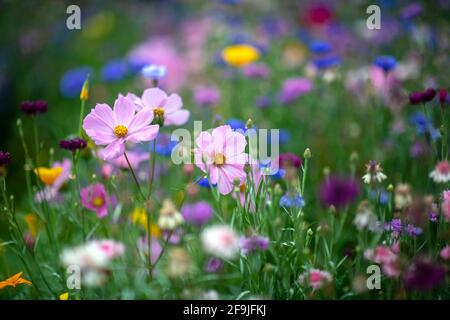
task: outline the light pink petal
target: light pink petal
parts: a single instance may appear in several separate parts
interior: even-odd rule
[[[128,129],[129,134],[133,134],[134,132],[139,130],[146,126],[150,125],[153,120],[153,112],[150,108],[146,108],[144,109],[143,109],[137,113],[132,121],[129,126]]]
[[[216,166],[210,166],[209,169],[209,177],[211,184],[218,184],[219,182],[219,178],[220,174],[219,173],[220,169]]]
[[[225,142],[232,131],[230,127],[226,125],[227,126],[220,126],[216,128],[212,131],[212,134],[214,142],[214,152],[217,153],[224,153],[224,146]]]
[[[194,164],[198,167],[204,172],[206,173],[206,167],[205,163],[203,159],[203,154],[201,150],[199,149],[195,149],[194,152]]]
[[[122,155],[125,151],[125,142],[121,139],[119,139],[112,143],[107,146],[103,151],[102,156],[103,156],[103,160],[111,160],[116,158]]]
[[[123,125],[127,127],[129,127],[129,125],[133,119],[134,118],[135,110],[135,104],[129,99],[121,95],[116,100],[114,106],[115,125]]]
[[[245,137],[243,134],[236,132],[232,132],[228,137],[226,141],[225,142],[224,150],[224,154],[228,157],[239,154],[244,152],[247,144]]]
[[[212,143],[213,139],[210,133],[205,131],[202,131],[196,139],[196,145],[197,145],[199,149],[203,151],[207,149],[211,143]]]
[[[222,167],[219,170],[219,175],[217,185],[219,192],[224,195],[229,194],[233,189],[233,183],[229,176],[228,177]]]
[[[245,165],[248,161],[248,155],[245,153],[242,153],[231,156],[226,156],[226,164],[233,165]]]
[[[159,125],[147,125],[149,126],[142,127],[142,128],[127,136],[125,140],[135,143],[146,141],[150,141],[155,139],[158,133],[159,129]]]
[[[109,128],[114,129],[115,124],[114,121],[114,115],[112,109],[106,104],[97,104],[95,108],[94,109],[94,114],[106,124]]]
[[[165,113],[165,118],[164,125],[181,125],[185,124],[188,120],[191,113],[187,110],[177,110],[177,111],[170,113]]]
[[[153,109],[157,107],[162,107],[165,102],[167,98],[167,94],[162,90],[158,88],[149,88],[151,89],[147,89],[143,92],[142,99],[143,105],[147,108]]]
[[[171,113],[176,111],[182,108],[183,104],[181,99],[179,95],[175,94],[171,94],[167,99],[163,107],[164,107],[165,113]]]
[[[135,105],[137,111],[138,109],[138,111],[144,108],[143,102],[142,101],[139,97],[132,93],[128,93],[125,97],[131,100]]]

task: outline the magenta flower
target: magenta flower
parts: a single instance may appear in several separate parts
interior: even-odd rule
[[[118,98],[115,102],[113,111],[107,104],[97,104],[96,106],[84,120],[83,127],[86,132],[97,145],[106,145],[103,155],[104,160],[108,160],[116,158],[124,154],[125,150],[125,142],[129,142],[135,143],[154,140],[159,130],[159,125],[151,125],[153,118],[153,112],[148,109],[143,109],[136,113],[136,107],[132,100],[119,94]]]
[[[103,184],[97,183],[88,186],[82,189],[81,189],[80,193],[82,205],[85,208],[94,211],[97,215],[97,217],[102,218],[106,216],[108,212],[107,212],[109,200],[110,200],[108,195]]]
[[[144,90],[141,101],[135,100],[136,105],[139,110],[150,110],[153,114],[156,122],[162,125],[168,126],[169,125],[184,125],[188,120],[191,113],[187,110],[182,109],[183,103],[179,95],[175,94],[168,95],[162,90],[158,88],[152,88]]]
[[[313,83],[309,79],[297,77],[287,79],[283,83],[282,88],[279,94],[279,101],[283,104],[287,104],[295,102],[298,98],[310,92],[313,88]]]
[[[197,225],[201,225],[207,223],[211,219],[213,214],[213,210],[211,206],[208,202],[204,201],[200,201],[195,203],[185,203],[181,209],[181,212],[185,221],[189,223]]]
[[[244,171],[244,166],[248,160],[248,156],[245,152],[246,142],[244,135],[238,132],[234,132],[228,124],[214,129],[211,134],[205,131],[201,132],[196,141],[197,148],[194,149],[195,157],[195,163],[201,170],[209,175],[210,184],[217,184],[220,194],[229,194],[233,189],[233,184],[236,180],[240,184],[246,180],[246,174]]]
[[[220,100],[221,96],[220,92],[216,87],[210,86],[200,86],[195,88],[194,93],[194,100],[199,106],[204,107],[210,107],[216,105]]]

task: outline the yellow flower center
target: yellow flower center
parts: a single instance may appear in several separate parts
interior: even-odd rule
[[[224,154],[222,153],[218,153],[214,155],[214,162],[213,160],[214,165],[219,166],[221,166],[225,164],[226,158]]]
[[[38,167],[40,168],[35,169],[35,173],[41,180],[43,182],[47,185],[53,185],[54,183],[60,175],[64,169],[61,167],[48,168],[42,167]]]
[[[92,203],[95,207],[99,207],[103,206],[104,202],[103,198],[99,197],[94,197],[92,201]]]
[[[153,110],[155,118],[156,117],[163,117],[164,115],[164,109],[159,107],[157,108],[156,108]]]
[[[225,62],[232,66],[240,68],[255,61],[259,59],[260,53],[256,48],[250,45],[244,44],[240,44],[236,45],[232,45],[225,48],[222,52],[222,56]]]
[[[114,129],[114,133],[118,138],[122,138],[126,136],[128,133],[128,128],[126,126],[122,125],[117,125]]]

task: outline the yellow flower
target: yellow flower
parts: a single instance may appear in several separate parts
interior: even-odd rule
[[[69,294],[70,293],[66,292],[64,293],[59,296],[59,300],[69,300]]]
[[[226,63],[232,66],[240,68],[253,62],[259,59],[260,53],[256,48],[250,45],[244,44],[240,44],[236,45],[232,45],[225,48],[222,52],[222,57]]]
[[[33,214],[28,214],[26,215],[25,216],[25,221],[32,236],[35,238],[37,234],[37,219],[35,215]]]
[[[11,286],[15,288],[17,284],[23,284],[32,285],[32,283],[30,281],[23,278],[22,277],[23,272],[20,272],[3,281],[0,281],[0,289],[2,289],[8,286]]]
[[[38,175],[42,182],[43,182],[47,185],[52,185],[60,175],[64,169],[61,167],[48,168],[44,167],[40,167],[36,169],[35,170],[35,174]]]
[[[131,217],[133,224],[138,224],[147,229],[147,213],[145,209],[141,208],[134,208],[136,209],[132,212]],[[150,232],[153,237],[158,238],[161,236],[161,231],[156,224],[152,224],[150,228]]]

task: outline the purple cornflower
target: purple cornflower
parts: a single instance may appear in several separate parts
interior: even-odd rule
[[[429,216],[429,220],[432,222],[437,222],[438,220],[439,214],[438,212],[433,210],[433,211],[430,212]]]
[[[296,78],[291,78],[284,81],[283,85],[278,97],[279,101],[283,104],[287,104],[295,102],[298,98],[310,92],[313,88],[313,83],[309,79],[298,77],[294,77]]]
[[[223,265],[223,261],[218,258],[214,258],[215,257],[208,259],[208,260],[205,266],[205,271],[209,273],[215,273],[219,272],[222,269]]]
[[[404,278],[406,287],[413,289],[417,291],[428,292],[432,290],[443,282],[445,278],[446,273],[445,268],[427,259],[421,259],[415,261],[408,269]]]
[[[73,152],[77,150],[81,150],[87,147],[87,143],[84,139],[80,138],[76,138],[68,140],[61,140],[59,144],[61,148]]]
[[[21,110],[26,114],[31,116],[47,112],[48,108],[48,105],[46,101],[42,100],[37,100],[35,101],[25,101],[21,103]]]
[[[351,178],[347,178],[335,176],[331,176],[322,183],[319,191],[320,197],[320,201],[324,206],[329,207],[332,205],[337,208],[342,208],[356,200],[359,194],[359,183],[355,179]]]
[[[220,92],[216,87],[210,86],[200,86],[195,89],[194,94],[194,100],[199,106],[204,107],[211,107],[218,104],[220,100],[221,96]]]
[[[413,226],[415,225],[409,224],[405,227],[406,234],[407,233],[409,236],[414,237],[422,234],[423,232],[422,228],[418,227]]]
[[[270,77],[271,73],[270,69],[266,64],[262,63],[255,63],[248,65],[243,68],[243,72],[246,77],[256,79],[262,79]]]
[[[253,251],[260,250],[267,250],[269,246],[270,242],[268,238],[266,237],[254,235],[255,236],[247,237],[242,237],[240,241],[240,245],[243,251],[243,254],[246,255]]]
[[[213,210],[211,206],[208,202],[204,201],[200,201],[196,203],[184,204],[181,210],[182,215],[185,221],[189,223],[197,225],[201,225],[206,223],[212,218]]]
[[[10,163],[11,159],[11,154],[8,152],[4,151],[0,151],[0,166],[6,166]]]
[[[296,168],[300,168],[302,164],[302,161],[300,157],[293,153],[289,152],[287,153],[283,153],[279,155],[278,160],[279,164],[279,168],[285,168],[289,166],[293,166]]]

